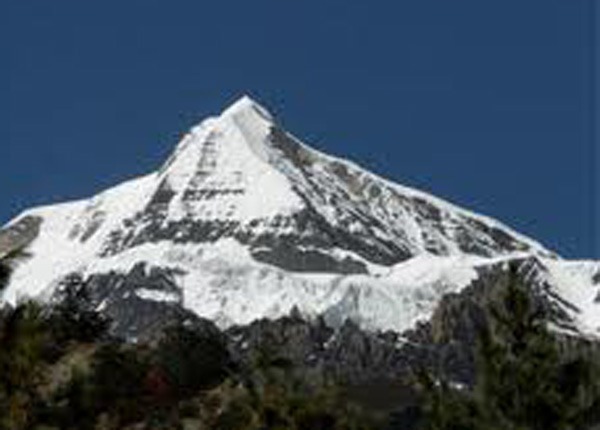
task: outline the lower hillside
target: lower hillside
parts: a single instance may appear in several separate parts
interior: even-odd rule
[[[151,337],[137,342],[121,340],[110,333],[111,322],[93,309],[85,284],[73,278],[63,286],[60,300],[48,307],[26,302],[15,308],[5,308],[0,314],[0,429],[74,430],[213,429],[246,430],[278,429],[301,430],[381,429],[386,430],[597,430],[600,424],[600,361],[597,343],[547,331],[548,309],[531,297],[516,273],[508,272],[485,287],[445,298],[432,320],[403,337],[395,333],[368,333],[349,322],[333,330],[321,320],[305,321],[298,313],[276,320],[264,320],[222,332],[211,322],[184,314]],[[493,293],[484,300],[478,296],[493,283]]]
[[[267,429],[378,429],[382,420],[354,405],[345,398],[339,387],[328,381],[309,377],[302,370],[267,347],[257,348],[251,362],[237,361],[229,350],[227,337],[208,321],[183,320],[166,328],[151,341],[135,344],[108,336],[108,321],[85,306],[85,289],[68,290],[63,301],[52,308],[43,308],[33,303],[23,304],[14,309],[4,309],[0,317],[0,428],[4,430],[41,429]]]

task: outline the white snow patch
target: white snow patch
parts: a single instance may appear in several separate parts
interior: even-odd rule
[[[594,285],[592,280],[595,274],[600,273],[600,262],[592,261],[581,261],[547,260],[545,263],[549,270],[549,281],[556,289],[560,297],[575,305],[579,311],[573,315],[581,332],[596,337],[600,337],[600,301],[597,300],[600,295],[600,285]]]
[[[179,296],[175,293],[166,292],[157,290],[141,288],[136,290],[135,293],[137,296],[143,299],[148,300],[160,302],[168,302],[175,303],[179,301]]]

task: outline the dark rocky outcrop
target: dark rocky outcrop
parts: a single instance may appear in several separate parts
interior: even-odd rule
[[[9,255],[19,251],[23,249],[31,243],[38,236],[43,219],[37,216],[25,216],[6,228],[0,230],[0,259],[2,259]]]
[[[243,327],[235,327],[227,331],[233,342],[232,347],[236,355],[244,360],[262,345],[267,345],[287,360],[310,369],[314,373],[340,379],[351,385],[362,384],[372,381],[399,381],[405,379],[415,371],[424,368],[446,376],[449,380],[469,386],[474,382],[475,357],[478,340],[481,330],[494,324],[491,310],[500,300],[509,283],[516,283],[530,295],[534,309],[555,325],[562,328],[560,338],[566,351],[589,347],[587,341],[577,336],[576,330],[569,317],[543,283],[537,284],[532,282],[537,262],[533,259],[514,260],[511,264],[499,264],[482,270],[478,279],[462,291],[444,296],[430,320],[421,322],[415,328],[404,333],[386,332],[373,333],[363,330],[349,320],[336,329],[329,328],[323,319],[319,318],[311,322],[296,316],[274,320],[262,320]]]
[[[138,341],[151,338],[159,333],[165,327],[180,320],[198,321],[199,317],[181,307],[181,293],[173,278],[173,272],[166,269],[152,268],[147,270],[146,265],[138,264],[127,274],[112,272],[105,274],[91,276],[86,282],[93,305],[111,320],[111,332],[115,336]],[[141,290],[149,294],[155,293],[169,299],[161,301],[148,299],[139,294]]]

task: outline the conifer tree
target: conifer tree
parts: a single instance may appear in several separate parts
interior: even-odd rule
[[[490,308],[491,319],[488,325],[482,328],[479,338],[475,387],[472,392],[461,392],[451,388],[448,383],[436,381],[429,374],[421,378],[426,392],[426,428],[433,430],[580,430],[600,421],[599,413],[595,411],[600,403],[600,375],[598,371],[598,356],[577,354],[573,357],[565,357],[560,351],[556,334],[549,331],[547,324],[547,315],[540,305],[536,305],[514,269],[509,274],[509,283],[501,300]]]
[[[92,301],[90,295],[87,285],[83,279],[79,274],[73,274],[66,277],[60,285],[57,302],[52,311],[49,320],[53,332],[59,343],[63,343],[68,340],[84,342],[90,342],[95,340],[107,331],[109,323],[107,319],[96,310]]]

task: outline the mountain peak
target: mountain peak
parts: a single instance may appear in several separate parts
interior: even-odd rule
[[[70,273],[80,273],[98,287],[96,295],[108,313],[125,323],[124,310],[134,313],[132,319],[143,326],[146,312],[153,313],[157,303],[180,306],[225,325],[247,323],[255,319],[285,315],[295,306],[308,315],[324,314],[333,320],[352,319],[370,328],[403,330],[426,316],[444,292],[458,290],[478,276],[480,264],[490,264],[524,254],[539,256],[545,262],[563,264],[559,259],[536,242],[517,233],[497,221],[463,209],[428,194],[388,181],[351,162],[314,150],[280,127],[266,109],[248,96],[243,96],[216,117],[208,118],[185,135],[167,162],[157,172],[126,182],[86,200],[30,210],[26,213],[40,220],[39,230],[33,227],[24,245],[30,257],[15,269],[9,286],[0,295],[0,301],[15,302],[21,297],[50,297],[57,285]],[[587,305],[586,316],[599,314],[594,301],[598,290],[588,286],[597,271],[592,266],[576,283],[567,272],[564,284],[590,295],[573,301]]]
[[[250,95],[245,94],[239,98],[222,112],[220,117],[223,118],[229,117],[233,117],[241,113],[254,113],[260,115],[264,119],[272,122],[273,118],[266,108],[265,108],[249,96]]]

